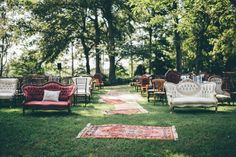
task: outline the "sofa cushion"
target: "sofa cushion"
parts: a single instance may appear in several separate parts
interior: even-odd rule
[[[44,90],[43,102],[44,101],[59,101],[59,97],[60,91],[54,91]]]
[[[27,106],[30,107],[51,107],[49,106],[54,107],[64,107],[69,105],[69,102],[65,101],[57,101],[59,102],[51,101],[31,101],[27,102],[24,104],[27,108]]]
[[[14,93],[7,92],[5,93],[0,93],[0,99],[11,99],[14,95]]]
[[[186,97],[188,96],[184,97],[173,98],[172,103],[172,104],[176,105],[187,104],[212,104],[217,103],[217,100],[213,98],[196,97]]]

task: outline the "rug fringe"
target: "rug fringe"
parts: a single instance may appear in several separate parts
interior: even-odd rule
[[[80,131],[80,132],[77,136],[76,138],[80,138],[85,131],[86,131],[92,126],[91,123],[88,123],[84,129]]]
[[[176,129],[176,127],[174,126],[172,126],[173,136],[174,134],[174,140],[177,141],[178,139],[178,135]]]

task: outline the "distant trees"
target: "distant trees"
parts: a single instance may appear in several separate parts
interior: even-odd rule
[[[10,31],[23,34],[27,36],[36,35],[38,36],[36,43],[40,49],[36,52],[42,54],[37,56],[37,67],[40,67],[44,63],[54,62],[61,55],[66,53],[72,44],[81,49],[86,63],[85,67],[86,73],[91,74],[90,58],[94,57],[96,66],[95,71],[98,73],[102,72],[101,67],[101,54],[104,53],[109,56],[109,82],[112,84],[116,82],[117,69],[123,69],[119,62],[122,58],[131,59],[131,70],[133,73],[134,65],[141,63],[147,68],[147,72],[162,75],[168,68],[175,68],[180,72],[187,72],[192,71],[197,72],[206,70],[210,72],[220,74],[224,70],[234,67],[232,60],[236,55],[236,11],[234,2],[230,0],[164,0],[160,1],[144,0],[85,0],[71,1],[65,0],[61,1],[43,0],[41,1],[23,1],[20,3],[14,1],[13,5],[20,6],[22,10],[28,12],[30,20],[21,19],[17,24],[21,31],[11,30]],[[1,28],[0,36],[2,39],[4,32]],[[0,27],[4,26],[1,20]],[[78,50],[75,51],[77,57]]]

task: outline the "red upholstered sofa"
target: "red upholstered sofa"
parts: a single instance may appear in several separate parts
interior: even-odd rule
[[[49,82],[43,85],[23,85],[22,90],[25,97],[25,101],[23,103],[23,115],[25,114],[25,110],[28,109],[33,109],[60,110],[67,109],[70,114],[71,110],[70,108],[72,104],[71,99],[75,91],[76,87],[74,84],[70,85],[63,85],[59,83],[55,82]],[[59,101],[43,101],[44,91],[44,90],[55,91],[60,91],[59,97]]]

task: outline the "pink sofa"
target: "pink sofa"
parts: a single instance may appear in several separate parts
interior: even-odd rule
[[[70,108],[72,105],[71,99],[75,91],[76,87],[74,84],[70,85],[63,85],[59,83],[55,82],[49,82],[43,85],[23,85],[22,89],[25,99],[25,100],[23,103],[23,115],[25,114],[25,110],[27,109],[31,109],[36,110],[34,109],[53,110],[60,110],[67,109],[70,114],[71,110]],[[45,90],[56,91],[60,91],[59,100],[60,101],[43,101],[44,91]]]

